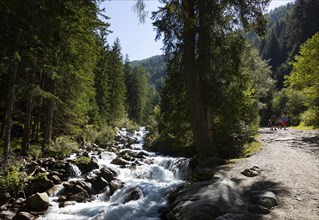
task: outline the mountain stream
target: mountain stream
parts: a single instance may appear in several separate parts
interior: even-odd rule
[[[102,152],[99,156],[95,155],[90,155],[96,157],[100,168],[105,166],[117,171],[118,175],[117,178],[124,183],[124,187],[117,189],[110,197],[106,192],[96,195],[94,200],[90,202],[78,203],[59,208],[59,204],[55,201],[58,199],[59,193],[63,188],[61,184],[49,198],[51,205],[45,215],[41,216],[40,219],[47,220],[151,220],[160,219],[160,213],[168,204],[167,198],[170,192],[183,183],[187,173],[187,169],[189,160],[186,158],[176,158],[163,156],[153,152],[149,152],[143,149],[143,142],[147,131],[143,127],[139,130],[131,133],[124,129],[119,130],[118,136],[125,137],[129,137],[135,140],[135,144],[130,145],[130,151],[138,153],[143,152],[144,158],[134,168],[111,164],[111,161],[117,157],[117,154],[112,152]],[[132,189],[138,189],[139,198],[137,200],[125,201],[125,195]],[[73,180],[80,180],[84,178],[78,168],[74,165],[74,169],[76,176]],[[129,146],[126,144],[119,144],[120,151],[128,150],[123,146]],[[70,156],[75,158],[75,155]]]

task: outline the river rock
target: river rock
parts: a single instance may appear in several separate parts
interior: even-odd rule
[[[278,205],[278,200],[276,196],[273,192],[264,190],[256,190],[258,191],[253,191],[249,194],[251,194],[251,199],[253,203],[263,206],[269,209],[273,207]]]
[[[232,213],[227,213],[223,215],[216,218],[214,219],[217,220],[248,220],[247,217],[246,219],[244,214]]]
[[[90,194],[92,191],[92,184],[91,183],[80,180],[75,183],[80,186]]]
[[[270,210],[264,206],[259,205],[255,204],[251,204],[249,205],[247,210],[252,213],[261,214],[269,214],[270,212]]]
[[[66,198],[69,200],[78,202],[82,202],[89,198],[89,196],[87,192],[85,191],[81,191],[83,192],[79,192],[71,195]]]
[[[112,169],[105,166],[104,167],[100,169],[100,173],[101,177],[103,177],[105,180],[110,181],[114,179],[117,175],[117,172]]]
[[[246,169],[240,173],[248,177],[253,177],[259,175],[261,172],[260,168],[258,167],[260,166],[254,166],[248,169]]]
[[[124,187],[124,183],[121,181],[117,179],[112,180],[109,184],[110,190],[110,195],[113,195],[116,190]]]
[[[62,202],[59,204],[59,208],[65,207],[70,205],[74,205],[78,202],[74,201],[63,201],[65,202]]]
[[[93,177],[88,177],[86,181],[92,184],[92,190],[94,194],[97,194],[103,192],[104,190],[108,185],[108,183],[103,177],[99,176],[95,176]]]
[[[144,197],[143,195],[143,191],[138,187],[133,187],[135,188],[130,188],[127,193],[124,197],[124,199],[123,203],[126,203],[133,200],[137,200]]]
[[[48,209],[49,205],[49,201],[48,194],[44,192],[45,193],[37,193],[29,197],[26,201],[27,205],[30,209],[32,211],[44,211]]]
[[[120,165],[124,166],[130,164],[130,162],[120,157],[116,157],[115,159],[111,161],[111,164]]]
[[[83,174],[88,173],[95,169],[98,169],[99,167],[97,159],[94,157],[93,157],[89,160],[91,161],[87,164],[83,163],[78,163],[77,165]]]
[[[183,190],[179,191],[175,199],[170,207],[166,212],[165,216],[173,219],[180,220],[184,220],[213,219],[226,213],[236,213],[241,211],[243,207],[244,202],[242,201],[240,196],[242,192],[242,190],[233,180],[216,178],[209,181],[204,181],[193,184]]]
[[[25,194],[27,195],[31,195],[38,192],[44,192],[52,188],[54,185],[53,181],[48,179],[47,176],[40,176],[36,181],[31,183],[26,186],[25,190]]]
[[[33,215],[27,212],[20,212],[18,213],[14,216],[12,220],[34,220],[35,218]]]
[[[49,180],[53,181],[54,184],[60,184],[61,182],[61,180],[59,176],[57,175],[49,175],[48,178]]]
[[[15,215],[16,214],[11,211],[7,210],[4,210],[0,212],[0,219],[4,220],[8,220],[13,218]]]
[[[0,205],[7,203],[12,197],[11,196],[9,192],[0,192]]]

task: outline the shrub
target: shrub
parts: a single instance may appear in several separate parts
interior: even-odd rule
[[[54,141],[52,143],[46,150],[44,153],[44,156],[51,156],[57,158],[63,158],[70,155],[71,154],[79,151],[78,144],[72,137],[66,136],[63,136],[59,137]]]
[[[302,123],[306,126],[310,126],[319,127],[319,116],[318,111],[317,111],[313,108],[311,108],[301,114],[300,116],[301,120],[301,124]]]
[[[4,168],[0,171],[0,177],[1,175],[0,182],[0,194],[4,194],[4,193],[8,192],[11,194],[17,195],[20,191],[21,192],[24,186],[24,182],[22,176],[20,179],[19,167],[18,163],[16,164],[11,164],[11,165]]]
[[[85,156],[81,156],[79,157],[75,160],[75,164],[77,165],[82,164],[89,164],[91,160],[90,159],[90,158]]]

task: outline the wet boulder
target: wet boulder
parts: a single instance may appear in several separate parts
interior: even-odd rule
[[[83,202],[86,201],[89,197],[88,193],[86,191],[82,191],[71,195],[67,197],[67,200],[79,202]]]
[[[123,203],[125,203],[135,200],[139,200],[139,199],[144,197],[143,195],[143,191],[138,187],[133,187],[135,188],[130,188],[126,194],[125,194]]]
[[[113,195],[116,190],[124,187],[124,183],[121,181],[117,179],[113,179],[115,180],[111,180],[111,182],[109,184],[110,191],[110,195]]]
[[[78,182],[77,180],[77,185],[79,185],[80,186],[90,194],[92,191],[92,184],[91,183],[80,180]]]
[[[99,176],[92,176],[94,177],[89,177],[85,180],[88,182],[92,184],[92,190],[93,194],[97,194],[103,192],[104,190],[108,185],[108,183],[103,177]]]
[[[14,216],[12,220],[34,220],[35,218],[31,213],[25,212],[20,212],[18,213]]]
[[[47,210],[49,206],[49,201],[48,194],[44,192],[45,193],[37,193],[29,197],[26,201],[27,205],[30,209],[32,211],[39,211],[39,212]]]
[[[75,163],[79,168],[83,174],[88,173],[95,169],[98,169],[99,167],[97,159],[94,157],[90,158],[82,156],[83,157],[78,158],[75,162]]]
[[[7,203],[12,197],[11,196],[9,192],[0,192],[0,205]]]
[[[70,205],[74,205],[78,202],[74,201],[64,201],[59,204],[59,208],[65,207]]]
[[[104,167],[100,169],[100,176],[104,178],[105,180],[110,181],[112,180],[118,175],[116,171],[112,169],[105,166]]]
[[[0,212],[0,219],[7,220],[12,219],[15,215],[16,214],[11,211],[7,210],[4,210]]]
[[[27,185],[25,188],[25,194],[29,196],[30,195],[34,194],[38,192],[44,192],[52,188],[54,185],[53,181],[48,179],[48,178],[45,174],[44,176],[40,176],[35,180]]]
[[[68,197],[71,195],[78,193],[83,192],[83,196],[84,194],[86,198],[88,198],[92,191],[92,184],[81,180],[82,181],[78,180],[80,181],[71,181],[64,183],[63,184],[64,188],[61,194],[63,195],[67,195]],[[72,200],[68,198],[66,198],[69,200]]]
[[[130,164],[130,162],[120,157],[117,157],[111,161],[111,164],[123,166],[127,166],[126,165]]]
[[[61,180],[59,176],[57,175],[49,175],[48,178],[49,180],[53,181],[54,184],[60,184],[61,182]]]

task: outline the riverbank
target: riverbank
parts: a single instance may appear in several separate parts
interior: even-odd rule
[[[211,180],[193,184],[179,192],[172,202],[170,209],[165,213],[166,219],[181,219],[185,220],[198,219],[232,219],[282,219],[317,220],[319,215],[319,135],[318,130],[303,131],[291,129],[271,131],[267,128],[260,129],[259,139],[263,145],[263,149],[250,157],[240,160],[233,164],[219,167]],[[261,198],[256,202],[255,192],[264,193]]]

